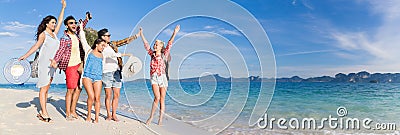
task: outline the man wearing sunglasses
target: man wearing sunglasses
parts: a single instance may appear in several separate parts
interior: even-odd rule
[[[81,74],[83,67],[83,63],[85,55],[79,36],[79,29],[84,29],[88,21],[91,17],[90,13],[86,13],[86,19],[80,23],[83,23],[83,28],[80,28],[73,16],[68,16],[64,21],[64,25],[66,26],[67,30],[64,31],[64,35],[60,39],[60,45],[53,60],[51,60],[51,66],[55,68],[58,67],[59,69],[64,71],[66,76],[66,80],[67,90],[65,98],[66,106],[66,119],[69,121],[74,119],[78,119],[78,116],[76,112],[76,106],[81,90],[79,82]]]
[[[107,116],[106,120],[110,120],[119,121],[119,120],[116,115],[116,110],[118,106],[119,98],[120,94],[120,90],[122,86],[122,80],[121,82],[122,77],[121,73],[122,67],[122,60],[121,56],[130,56],[130,54],[122,54],[118,53],[118,47],[128,44],[139,37],[139,33],[124,39],[116,41],[111,41],[110,38],[111,34],[107,31],[109,30],[104,28],[98,31],[98,38],[104,39],[108,44],[104,49],[103,54],[104,57],[103,62],[104,63],[103,68],[103,80],[102,78],[104,88],[105,90],[105,104],[107,112]],[[110,105],[112,108],[112,113],[110,113]],[[119,57],[108,57],[110,56],[114,56],[114,55]],[[112,102],[111,104],[111,98],[113,95]]]

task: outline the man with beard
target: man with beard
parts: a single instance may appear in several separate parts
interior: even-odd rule
[[[80,39],[79,34],[79,29],[84,29],[88,21],[91,17],[90,13],[86,13],[86,18],[82,23],[83,28],[78,27],[76,20],[73,16],[68,16],[64,21],[64,25],[68,28],[64,32],[63,36],[60,40],[60,46],[55,55],[51,63],[51,67],[58,67],[59,69],[64,71],[66,76],[66,80],[67,90],[65,98],[66,110],[66,119],[69,121],[74,119],[78,119],[78,116],[76,112],[76,105],[79,98],[80,93],[82,89],[80,87],[80,80],[83,68],[83,63],[85,55]]]

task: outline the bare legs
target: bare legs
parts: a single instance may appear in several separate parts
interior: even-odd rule
[[[66,103],[66,117],[69,118],[71,116],[75,118],[77,118],[76,109],[77,102],[79,98],[81,90],[78,86],[77,88],[73,89],[67,89],[67,92],[65,97]]]
[[[88,96],[87,101],[87,116],[86,121],[91,121],[91,115],[92,105],[94,101],[94,92],[92,82],[90,79],[84,78],[83,77],[82,81]],[[96,110],[96,107],[95,108]]]
[[[98,119],[100,110],[100,97],[102,85],[102,83],[101,81],[97,81],[93,83],[92,82],[90,79],[84,78],[83,79],[83,84],[85,88],[88,95],[87,102],[87,107],[88,111],[86,121],[91,121],[91,111],[93,102],[95,102],[95,118],[94,122],[97,123],[98,123]]]
[[[111,92],[112,92],[111,88],[105,88],[105,104],[107,113],[107,117],[106,120],[111,120],[112,118],[110,112],[110,106]]]
[[[105,88],[105,104],[107,112],[107,116],[106,120],[113,120],[118,122],[120,120],[117,117],[116,112],[118,105],[120,94],[120,88],[116,88],[112,87],[114,88]],[[112,112],[110,115],[110,104],[112,107]],[[113,96],[112,103],[111,102],[111,96],[113,92]]]
[[[158,85],[154,84],[153,83],[152,88],[154,96],[154,98],[151,111],[150,116],[146,122],[147,125],[149,125],[153,118],[155,111],[158,106],[159,101],[160,103],[160,110],[159,114],[160,114],[158,122],[158,125],[162,125],[162,121],[163,115],[165,111],[165,102],[166,88],[164,87],[159,87]]]
[[[119,120],[117,117],[116,112],[118,105],[120,93],[120,88],[113,88],[114,91],[112,103],[112,118],[113,120],[118,122]]]
[[[74,91],[72,98],[71,111],[71,115],[75,118],[76,118],[77,120],[78,116],[76,112],[76,106],[79,99],[80,94],[82,89],[78,87],[75,89],[75,93]]]
[[[53,78],[51,78],[49,84],[40,88],[39,95],[39,100],[41,108],[41,116],[45,118],[49,118],[49,116],[47,111],[46,102],[47,104],[48,91],[50,87],[51,81],[52,83]]]
[[[160,113],[159,111],[160,117],[159,115],[158,125],[162,125],[163,116],[165,111],[165,104],[166,88],[164,87],[160,87]]]

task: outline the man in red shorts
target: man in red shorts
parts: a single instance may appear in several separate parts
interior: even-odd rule
[[[83,63],[85,55],[79,36],[79,31],[80,27],[78,27],[77,23],[74,17],[68,16],[64,21],[64,23],[67,28],[60,40],[60,45],[52,61],[51,66],[53,67],[57,67],[65,72],[66,78],[67,91],[65,96],[66,112],[66,119],[69,120],[77,119],[78,117],[76,110],[76,106],[81,90],[79,82],[80,82],[81,71],[83,67]],[[90,18],[90,14],[86,14],[86,18],[83,22],[83,29],[87,23]]]

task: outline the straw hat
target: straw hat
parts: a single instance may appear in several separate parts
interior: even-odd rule
[[[136,73],[140,72],[140,71],[142,68],[142,63],[140,59],[134,56],[130,56],[128,60],[124,65],[122,69],[122,73],[124,78],[129,78],[136,74]]]
[[[3,72],[5,79],[9,82],[15,84],[22,84],[26,82],[30,78],[31,74],[31,67],[30,63],[26,60],[17,61],[19,60],[17,58],[13,58],[8,61],[4,67]]]

